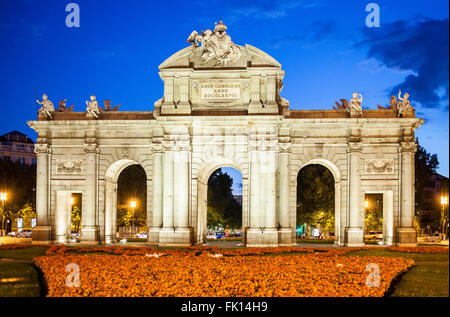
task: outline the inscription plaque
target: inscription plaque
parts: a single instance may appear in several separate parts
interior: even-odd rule
[[[200,92],[200,98],[208,100],[215,99],[240,99],[240,82],[233,82],[211,81],[199,82]]]

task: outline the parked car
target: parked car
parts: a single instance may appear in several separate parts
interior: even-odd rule
[[[435,242],[440,243],[441,241],[441,235],[437,232],[436,231],[433,235],[427,236],[425,237],[424,241],[427,242],[433,242],[433,243]]]
[[[224,237],[225,235],[225,233],[223,232],[212,232],[212,231],[207,233],[207,239],[220,239]]]
[[[32,230],[30,229],[23,229],[20,231],[16,233],[18,234],[14,235],[17,237],[32,238]]]
[[[142,239],[147,239],[148,235],[148,233],[144,231],[137,233],[136,236],[137,238]]]
[[[80,233],[76,231],[71,231],[71,240],[74,240],[76,242],[80,241],[81,237],[81,233]]]
[[[368,234],[364,235],[364,239],[369,240],[375,240],[377,237],[377,232],[373,231],[369,231]]]
[[[383,232],[379,232],[381,231],[377,232],[376,233],[376,239],[381,240],[383,240]]]
[[[16,232],[14,231],[10,232],[7,234],[12,237],[15,237],[16,236]]]

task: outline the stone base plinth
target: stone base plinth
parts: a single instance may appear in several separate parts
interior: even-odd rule
[[[246,245],[248,247],[279,247],[278,240],[278,230],[275,228],[269,228],[263,229],[251,228],[247,230]]]
[[[51,235],[51,226],[37,226],[32,229],[32,244],[49,244],[52,242]]]
[[[413,228],[397,228],[397,241],[396,245],[398,246],[407,247],[416,247],[417,245],[417,233],[415,229]]]
[[[177,229],[169,228],[162,228],[159,232],[159,241],[158,246],[177,246],[186,247],[191,245],[191,236],[192,236],[190,228],[175,228]]]
[[[99,230],[98,226],[84,226],[86,227],[82,227],[81,232],[82,232],[80,244],[98,244],[99,242]]]
[[[345,246],[348,247],[359,247],[364,246],[364,234],[362,228],[346,228],[345,231]]]
[[[109,236],[105,236],[105,238],[104,243],[107,244],[111,244],[116,243],[115,235],[107,235]]]
[[[290,228],[282,228],[278,230],[278,242],[279,246],[293,246],[297,243],[294,241],[292,241],[292,229]]]
[[[161,228],[157,227],[159,228],[149,228],[148,234],[148,238],[147,243],[151,245],[158,245],[159,241],[159,235]]]

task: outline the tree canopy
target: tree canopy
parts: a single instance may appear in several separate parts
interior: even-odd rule
[[[217,169],[210,177],[208,181],[208,190],[207,221],[208,227],[215,227],[221,225],[224,227],[229,226],[229,228],[236,229],[241,228],[242,224],[242,207],[234,197],[232,191],[233,180],[227,173],[223,173],[221,169]]]
[[[306,224],[314,226],[320,225],[324,229],[329,230],[333,228],[334,224],[334,211],[335,207],[334,198],[334,179],[332,174],[326,167],[319,165],[308,165],[300,170],[297,179],[297,224],[300,225]]]

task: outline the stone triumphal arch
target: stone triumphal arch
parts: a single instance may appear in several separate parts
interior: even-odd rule
[[[288,246],[296,244],[296,196],[297,176],[300,169],[310,164],[320,164],[329,169],[335,180],[335,241],[336,245],[359,246],[363,244],[365,193],[383,193],[384,223],[384,243],[390,245],[416,245],[416,234],[414,227],[414,154],[416,150],[414,132],[424,121],[416,116],[406,95],[392,98],[389,106],[376,109],[361,109],[362,96],[355,93],[350,101],[343,99],[331,110],[291,110],[288,101],[280,96],[283,85],[284,72],[278,62],[266,53],[250,45],[235,45],[226,33],[226,27],[221,21],[213,31],[192,32],[188,40],[192,45],[174,54],[159,66],[159,74],[164,84],[164,96],[154,103],[155,111],[119,111],[106,99],[104,108],[99,105],[95,96],[90,96],[85,112],[75,112],[61,101],[58,108],[45,96],[37,120],[28,123],[38,134],[35,150],[38,158],[37,173],[37,225],[33,232],[33,243],[69,242],[70,235],[70,198],[72,193],[82,193],[82,243],[115,243],[118,174],[129,165],[140,164],[147,175],[147,220],[149,245],[187,245],[204,243],[206,234],[206,189],[209,176],[216,168],[228,166],[238,169],[243,177],[243,222],[244,242],[246,246]]]

